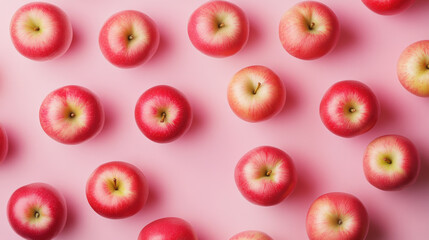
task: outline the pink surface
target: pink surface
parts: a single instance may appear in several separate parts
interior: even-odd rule
[[[320,195],[332,191],[343,191],[356,195],[367,207],[371,222],[368,239],[411,240],[427,239],[429,235],[429,150],[428,146],[429,120],[429,99],[419,98],[403,89],[396,77],[396,62],[403,49],[415,41],[429,38],[427,28],[428,0],[418,0],[411,8],[399,15],[387,17],[378,15],[369,10],[358,0],[323,0],[338,16],[342,31],[338,45],[331,54],[314,61],[304,61],[291,57],[282,47],[278,38],[278,24],[283,12],[299,1],[253,1],[239,0],[233,1],[245,11],[250,21],[250,38],[246,47],[236,55],[223,59],[208,58],[193,47],[187,36],[187,21],[193,10],[204,2],[195,0],[177,1],[145,0],[50,1],[61,7],[71,18],[75,35],[71,48],[63,57],[49,62],[35,62],[22,57],[13,47],[7,30],[14,11],[28,1],[1,1],[0,11],[0,120],[10,137],[10,155],[0,166],[0,239],[20,239],[9,226],[6,217],[6,204],[13,191],[23,185],[38,181],[49,183],[61,191],[66,198],[69,210],[68,223],[57,239],[137,239],[139,232],[146,224],[161,217],[174,216],[183,218],[192,224],[201,240],[226,239],[241,231],[251,229],[264,231],[277,240],[306,239],[305,216],[312,201]],[[39,124],[38,113],[41,102],[50,91],[68,84],[77,84],[89,88],[99,96],[106,110],[106,125],[100,135],[88,142],[74,146],[63,145],[52,140],[44,133]],[[294,193],[281,204],[271,207],[260,207],[247,202],[236,188],[233,175],[235,165],[242,155],[259,145],[271,145],[286,151],[293,159],[298,172],[298,183]],[[85,184],[90,173],[103,162],[114,161],[128,161],[142,169],[149,182],[150,194],[147,206],[135,216],[122,220],[111,220],[100,217],[90,208],[85,196]],[[146,65],[133,69],[118,69],[105,60],[98,47],[98,32],[105,20],[114,13],[126,9],[139,10],[149,15],[158,25],[161,35],[160,49]],[[374,129],[363,135],[348,140],[331,134],[323,125],[318,114],[319,103],[324,93],[333,83],[346,79],[359,80],[368,85],[378,97],[381,105],[381,116]],[[383,192],[370,185],[363,175],[362,159],[367,144],[375,138],[388,133],[404,135],[414,142],[422,157],[422,168],[417,183],[399,192]],[[284,82],[287,90],[286,106],[280,114],[268,121],[254,124],[242,121],[232,113],[227,103],[226,88],[231,77],[240,69],[253,64],[265,65],[278,74]],[[147,89],[157,84],[168,84],[179,89],[187,96],[194,111],[194,122],[189,132],[177,141],[169,144],[156,144],[144,137],[137,127],[134,118],[134,106],[139,96]]]

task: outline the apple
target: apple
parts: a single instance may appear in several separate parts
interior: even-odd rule
[[[142,94],[136,103],[135,112],[135,119],[139,128],[146,137],[155,142],[162,143],[172,142],[181,136],[190,128],[192,121],[192,112],[191,107],[185,96],[175,88],[165,85],[159,85],[149,89]]]
[[[150,59],[155,53],[158,48],[160,36],[156,24],[150,17],[143,13],[132,10],[127,10],[116,13],[106,21],[101,30],[99,36],[99,45],[102,53],[109,62],[118,67],[125,68],[135,67],[144,63]]]
[[[334,192],[325,194],[317,198],[312,204],[308,212],[306,220],[306,228],[308,236],[310,240],[324,240],[328,239],[333,240],[364,240],[368,232],[369,224],[368,214],[364,206],[359,199],[352,195],[347,193]]]
[[[104,123],[104,113],[103,108],[99,100],[90,90],[80,86],[72,85],[68,85],[55,90],[48,95],[44,100],[40,108],[39,115],[40,123],[45,133],[53,139],[61,143],[68,144],[78,144],[95,136],[102,130]]]
[[[363,3],[371,10],[376,13],[383,15],[391,15],[399,13],[403,11],[412,5],[415,1],[416,0],[362,0]]]
[[[53,4],[40,2],[33,2],[25,5],[18,9],[13,16],[10,25],[10,34],[13,43],[18,52],[29,59],[41,61],[49,60],[63,55],[69,48],[71,44],[73,36],[72,26],[65,12]]]
[[[334,49],[338,41],[340,33],[340,29],[338,20],[334,12],[328,7],[320,2],[312,1],[305,1],[298,3],[284,13],[280,21],[279,28],[279,36],[281,43],[286,51],[294,57],[305,60],[310,60],[319,58],[325,55]]]
[[[135,214],[141,210],[145,204],[148,198],[149,189],[147,181],[142,171],[133,165],[125,162],[117,161],[101,164],[97,169],[93,171],[88,180],[86,186],[86,196],[89,204],[95,212],[104,217],[114,219],[126,218]]]
[[[249,25],[247,17],[241,8],[232,3],[224,1],[209,1],[194,11],[189,20],[188,25],[188,34],[191,42],[197,49],[208,56],[217,57],[227,57],[235,54],[242,49],[247,42],[249,34]]]
[[[407,47],[402,53],[399,59],[397,66],[397,74],[400,82],[406,90],[414,94],[421,97],[429,97],[429,40],[423,40],[414,43]]]
[[[5,130],[1,125],[0,127],[0,162],[1,162],[5,159],[8,152],[8,138]]]
[[[184,220],[180,218],[172,217],[168,217],[166,218],[159,219],[150,223],[143,228],[138,236],[138,240],[182,240],[198,240],[197,236],[189,223]]]
[[[420,159],[416,148],[410,140],[402,136],[396,135],[387,135],[376,138],[368,145],[364,156],[363,167],[366,178],[372,185],[382,190],[398,190],[414,182],[418,175],[420,167]]]
[[[235,114],[242,119],[249,122],[256,122],[266,120],[272,117],[281,111],[284,106],[286,98],[286,91],[282,81],[280,79],[273,71],[266,67],[262,66],[249,66],[236,73],[230,82],[227,91],[228,103]]]
[[[31,183],[33,184],[26,185],[16,190],[9,199],[7,206],[7,216],[11,226],[17,234],[26,239],[41,240],[51,239],[58,235],[61,232],[65,225],[67,217],[67,210],[64,197],[55,189],[50,185],[43,183]]]
[[[364,133],[370,130],[377,122],[379,113],[379,106],[377,98],[368,86],[358,81],[347,80],[338,82],[329,88],[323,97],[320,104],[320,117],[325,126],[333,133],[342,137],[353,137]]]
[[[230,238],[229,240],[273,240],[271,237],[264,233],[259,231],[245,231],[237,234]]]
[[[296,185],[297,177],[294,165],[292,160],[283,150],[269,146],[262,146],[253,149],[245,154],[239,161],[235,168],[235,181],[238,188],[242,195],[249,201],[257,205],[268,206],[274,205],[279,203],[292,193]]]

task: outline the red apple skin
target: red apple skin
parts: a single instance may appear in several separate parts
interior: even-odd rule
[[[126,218],[136,214],[138,212],[143,208],[148,198],[149,190],[147,181],[140,169],[129,163],[117,161],[113,161],[101,165],[92,173],[87,182],[86,187],[86,194],[88,202],[95,212],[104,217],[114,219]],[[116,181],[118,188],[117,192],[113,188],[113,184]]]
[[[8,138],[5,130],[0,124],[0,163],[6,158],[8,151]]]
[[[399,190],[415,182],[417,178],[420,168],[420,160],[418,152],[413,143],[407,138],[397,135],[386,135],[377,138],[370,143],[367,148],[364,157],[363,166],[366,179],[374,186],[382,190],[388,191],[393,190]]]
[[[63,55],[69,48],[71,44],[73,36],[72,26],[65,12],[53,4],[40,2],[33,2],[25,5],[18,9],[13,16],[10,25],[10,33],[12,41],[16,49],[24,56],[32,60],[43,61],[52,59]],[[28,16],[29,13],[33,15],[36,13],[40,16],[43,16],[42,24],[33,24]],[[28,22],[41,30],[37,31],[43,36],[34,37],[34,30],[28,28]]]
[[[271,206],[281,202],[292,193],[296,185],[297,177],[294,165],[292,160],[283,150],[269,146],[262,146],[253,149],[245,154],[236,165],[235,170],[235,181],[238,188],[241,193],[246,199],[252,203],[263,206]]]
[[[423,40],[414,43],[410,45],[404,50],[400,56],[397,66],[397,72],[398,78],[403,87],[410,92],[415,95],[421,97],[429,97],[429,40]]]
[[[235,74],[228,86],[227,94],[229,106],[237,116],[246,121],[251,122],[257,122],[269,119],[279,113],[283,109],[286,98],[286,91],[283,83],[277,75],[269,68],[262,66],[255,65],[244,68]],[[257,87],[259,83],[261,87]]]
[[[336,15],[330,8],[320,2],[312,1],[303,1],[295,5],[282,16],[279,26],[279,38],[285,50],[294,57],[305,60],[311,60],[319,58],[327,54],[334,49],[338,41],[340,33],[340,26]]]
[[[192,121],[192,112],[191,107],[185,96],[181,92],[174,88],[166,85],[159,85],[149,89],[142,94],[136,103],[135,112],[135,117],[137,125],[144,135],[151,140],[158,143],[167,143],[175,140],[187,132],[191,125]],[[163,113],[165,113],[165,117],[163,117]]]
[[[320,104],[320,116],[323,123],[332,133],[342,137],[353,137],[364,133],[370,130],[377,122],[379,114],[379,106],[377,98],[368,86],[358,81],[347,80],[338,82],[329,88],[323,97]]]
[[[317,198],[312,204],[308,212],[306,220],[306,228],[308,236],[310,240],[364,240],[368,232],[369,224],[368,214],[365,207],[358,198],[350,194],[337,192],[325,194]]]
[[[209,1],[194,11],[189,20],[188,25],[188,35],[193,45],[200,51],[208,56],[217,57],[227,57],[235,54],[243,48],[247,42],[249,34],[249,25],[248,20],[243,10],[236,5],[225,1]],[[219,27],[222,23],[225,26]],[[223,17],[223,21],[218,19]],[[218,16],[223,14],[226,16]]]
[[[17,234],[26,239],[41,240],[51,239],[58,235],[61,232],[65,225],[67,217],[67,210],[64,197],[55,189],[50,185],[42,183],[32,183],[16,190],[9,199],[7,206],[7,214],[9,222],[11,226]],[[36,212],[35,208],[38,208],[39,218],[35,217]],[[39,226],[33,223],[38,220]]]
[[[415,1],[416,0],[362,0],[362,1],[369,9],[378,14],[385,15],[393,15],[401,12],[410,7]]]
[[[189,223],[184,220],[180,218],[172,217],[169,217],[160,219],[154,221],[145,226],[141,231],[138,237],[138,240],[198,240],[197,236]]]
[[[229,240],[273,240],[272,238],[265,233],[258,231],[245,231],[237,234],[230,238]]]
[[[48,95],[44,100],[40,108],[39,113],[40,124],[45,133],[53,139],[64,144],[77,144],[95,137],[102,129],[104,125],[104,110],[97,96],[88,89],[80,86],[72,85],[68,85],[55,90]],[[73,118],[69,115],[73,113]]]
[[[148,61],[155,53],[158,48],[160,36],[156,24],[150,17],[143,13],[132,10],[125,10],[117,13],[110,17],[103,26],[99,35],[99,45],[102,53],[106,59],[114,65],[121,68],[130,68],[138,66]]]

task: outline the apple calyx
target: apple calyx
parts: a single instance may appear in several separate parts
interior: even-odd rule
[[[315,24],[316,23],[312,22],[308,25],[309,30],[313,30],[315,26]]]
[[[34,216],[37,220],[40,216],[40,213],[37,211],[34,212]]]
[[[127,35],[129,36],[127,37],[129,41],[133,40],[134,38],[133,34],[129,34],[131,35]]]
[[[429,62],[426,66],[426,70],[427,68],[429,71]]]
[[[163,123],[164,122],[166,117],[166,113],[164,112],[161,113],[161,118],[160,122]]]
[[[218,27],[219,29],[225,27],[225,24],[222,22],[218,24]]]
[[[272,170],[267,170],[265,174],[265,176],[269,177],[272,173]]]
[[[259,81],[258,84],[256,88],[254,89],[253,94],[255,95],[261,86],[261,84]]]
[[[337,223],[339,226],[342,225],[343,221],[340,219],[338,219]]]
[[[32,29],[35,31],[40,31],[40,27],[38,26],[37,26]]]
[[[117,180],[118,179],[114,178],[113,179],[114,186],[113,186],[115,191],[119,190],[118,189]]]
[[[392,165],[392,160],[390,158],[386,157],[385,156],[384,160],[386,163],[390,165],[391,163]]]
[[[349,112],[352,113],[356,112],[356,109],[354,107],[350,107],[352,108],[349,108]]]
[[[76,115],[74,112],[70,112],[69,117],[69,118],[73,119]]]

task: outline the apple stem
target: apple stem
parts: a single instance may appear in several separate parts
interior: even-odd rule
[[[256,88],[254,89],[253,94],[256,94],[259,89],[261,85],[261,84],[259,81],[258,84]]]
[[[117,190],[118,190],[117,181],[117,179],[115,178],[113,178],[114,185],[114,189]]]
[[[163,123],[164,122],[166,117],[166,113],[164,112],[162,112],[161,117],[161,118],[160,122]]]
[[[315,24],[316,23],[312,22],[311,23],[309,27],[310,31],[311,30],[314,28]]]
[[[40,213],[37,211],[35,211],[34,216],[35,218],[39,218],[40,217]]]
[[[225,26],[225,24],[223,23],[219,23],[218,26],[218,28],[221,28]]]
[[[429,64],[428,65],[427,63],[426,68],[429,69]]]
[[[392,160],[386,157],[385,156],[384,161],[388,164],[392,164]]]
[[[356,109],[352,107],[349,109],[350,114],[351,113],[357,112],[356,111]]]
[[[134,37],[131,33],[128,37],[129,42],[130,41],[134,39]]]
[[[75,113],[71,112],[69,115],[70,118],[74,118],[76,116]]]
[[[272,170],[268,170],[265,174],[266,176],[270,176],[272,172]]]
[[[40,29],[39,25],[38,27],[37,25],[35,28],[34,26],[34,31],[39,31]]]
[[[338,219],[338,223],[337,221],[338,225],[342,225],[342,223],[343,223],[341,219]]]

